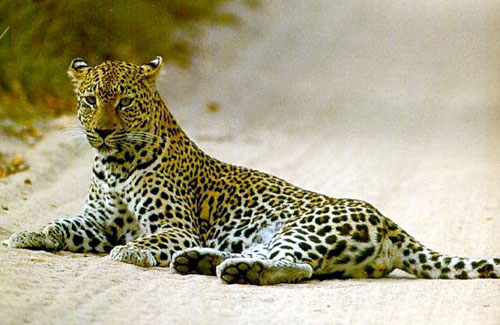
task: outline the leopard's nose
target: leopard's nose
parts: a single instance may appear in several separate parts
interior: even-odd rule
[[[111,129],[97,129],[97,128],[93,130],[104,140],[109,134],[110,134],[115,130]]]

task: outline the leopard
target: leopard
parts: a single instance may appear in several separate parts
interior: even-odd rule
[[[197,146],[180,127],[157,90],[157,82],[164,60],[159,56],[145,65],[119,61],[105,61],[92,67],[79,57],[72,61],[67,72],[74,86],[77,102],[77,122],[83,135],[95,152],[91,180],[83,212],[75,216],[57,219],[37,231],[21,231],[13,234],[3,243],[13,248],[110,254],[105,258],[146,268],[158,266],[168,268],[177,275],[196,274],[216,276],[222,283],[264,285],[301,282],[311,279],[348,279],[383,278],[396,268],[420,279],[457,279],[498,278],[500,274],[500,258],[467,258],[442,254],[426,247],[369,203],[358,199],[335,198],[298,187],[282,179],[260,171],[223,162],[208,155]]]

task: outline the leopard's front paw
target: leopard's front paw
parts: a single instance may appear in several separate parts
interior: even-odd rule
[[[15,233],[7,240],[2,243],[10,248],[20,248],[35,249],[52,250],[56,250],[58,246],[58,240],[49,234],[51,233],[39,232],[22,231],[22,232]]]
[[[151,267],[157,264],[156,260],[153,255],[149,250],[141,249],[131,245],[121,245],[113,248],[110,253],[110,258],[113,260],[136,265],[143,267]]]

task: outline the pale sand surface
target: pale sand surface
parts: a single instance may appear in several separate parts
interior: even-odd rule
[[[468,256],[500,256],[500,141],[499,70],[499,7],[492,2],[442,2],[438,7],[435,1],[389,5],[376,1],[353,6],[350,2],[273,1],[254,12],[239,8],[245,21],[238,29],[212,29],[208,33],[192,71],[188,72],[167,67],[159,86],[175,116],[201,148],[220,159],[270,172],[301,186],[334,196],[366,199],[426,245],[444,253]],[[500,324],[500,280],[447,281],[414,279],[401,272],[382,280],[329,280],[261,287],[220,284],[215,277],[173,275],[166,269],[146,269],[111,261],[102,256],[9,249],[0,246],[0,324],[33,323],[159,323],[172,324],[223,323],[406,324]],[[71,215],[81,211],[91,172],[92,150],[75,145],[57,125],[68,123],[64,118],[32,149],[0,135],[1,150],[25,152],[32,169],[0,181],[0,240],[6,239],[12,232],[38,228],[60,216]],[[203,106],[213,100],[222,107],[216,112],[208,112]]]

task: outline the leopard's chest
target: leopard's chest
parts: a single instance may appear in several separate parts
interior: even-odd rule
[[[104,169],[103,171],[95,170],[93,182],[89,192],[90,204],[95,206],[99,210],[99,214],[105,216],[106,231],[113,240],[116,245],[126,243],[149,233],[149,227],[141,220],[137,206],[139,201],[144,197],[140,187],[134,183],[142,178],[139,174],[124,180],[118,175],[112,173]],[[96,172],[105,175],[102,177],[97,177]]]

